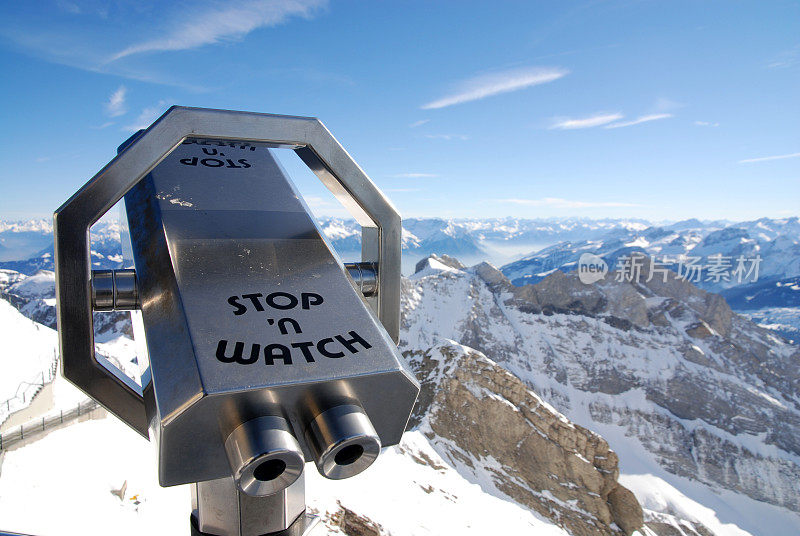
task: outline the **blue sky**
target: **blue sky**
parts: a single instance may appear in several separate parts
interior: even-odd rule
[[[318,0],[214,2],[77,1],[5,2],[0,8],[0,114],[3,126],[0,219],[46,217],[114,156],[116,147],[137,129],[147,125],[173,104],[319,117],[406,217],[638,217],[656,220],[777,217],[800,215],[800,4],[796,2],[629,1],[557,2],[383,2]],[[320,213],[343,214],[313,177],[290,165],[311,205]]]

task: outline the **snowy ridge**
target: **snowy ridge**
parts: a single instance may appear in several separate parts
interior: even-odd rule
[[[52,233],[52,220],[46,219],[34,219],[32,220],[8,221],[0,220],[0,233],[10,232],[15,233],[27,232],[48,233]]]
[[[156,461],[148,444],[123,424],[111,417],[98,421],[90,421],[55,432],[39,441],[7,455],[0,479],[0,517],[3,529],[38,534],[84,535],[107,534],[110,526],[120,535],[161,534],[182,534],[187,532],[190,493],[187,486],[159,488],[155,472]],[[398,536],[432,534],[447,536],[533,533],[548,536],[568,536],[567,532],[515,503],[484,493],[479,486],[471,483],[439,456],[421,432],[412,431],[405,434],[401,445],[386,449],[369,470],[351,479],[332,481],[319,476],[311,465],[306,469],[308,507],[323,519],[324,529],[316,534],[353,534],[342,529],[343,508],[357,513],[368,527],[382,528],[380,533]],[[71,463],[47,467],[39,461],[55,452],[69,457]],[[47,516],[30,515],[30,500],[47,507]],[[111,493],[121,487],[127,482],[127,492],[122,500]],[[93,523],[86,525],[85,516],[91,512]]]
[[[796,386],[798,350],[736,316],[705,317],[727,335],[695,328],[702,316],[693,308],[711,307],[699,290],[681,296],[683,302],[641,296],[631,288],[613,285],[600,290],[556,278],[539,290],[551,298],[562,296],[564,311],[552,306],[545,314],[534,296],[524,300],[498,271],[480,267],[456,272],[447,269],[404,284],[402,348],[426,348],[445,337],[482,350],[528,384],[573,421],[603,433],[616,451],[632,441],[642,446],[636,457],[648,456],[647,472],[658,471],[685,490],[687,479],[700,479],[702,494],[718,497],[729,489],[747,506],[730,515],[738,525],[758,534],[793,534],[800,525],[800,517],[785,510],[754,501],[746,495],[798,510],[798,448],[791,438],[798,438],[798,397]],[[747,364],[752,351],[761,356],[757,361],[784,370],[789,379],[780,385]],[[758,529],[759,508],[780,521],[773,532]],[[723,348],[731,340],[743,350],[740,354]],[[621,469],[626,470],[626,456],[621,454]],[[600,305],[593,315],[588,310]]]
[[[0,341],[4,341],[0,347],[0,362],[2,366],[0,373],[0,413],[0,423],[6,420],[9,414],[22,408],[30,402],[34,394],[45,382],[52,379],[51,372],[57,356],[56,349],[57,342],[55,332],[23,316],[7,301],[0,299]]]
[[[481,534],[500,529],[505,533],[586,534],[620,534],[618,521],[636,518],[632,502],[621,490],[611,499],[612,482],[598,469],[621,472],[618,483],[632,490],[644,508],[641,534],[732,535],[796,534],[798,530],[798,415],[797,350],[770,333],[733,314],[724,302],[687,284],[644,287],[609,282],[589,287],[558,271],[534,287],[514,288],[500,272],[485,264],[468,270],[443,257],[426,260],[418,273],[404,281],[401,347],[413,367],[431,367],[424,374],[440,397],[421,398],[429,412],[415,415],[414,427],[400,446],[387,449],[372,469],[349,481],[329,482],[308,471],[308,503],[320,513],[329,532],[347,534],[345,519],[355,517],[381,534]],[[5,457],[0,483],[1,528],[29,532],[87,533],[76,513],[90,503],[104,526],[123,526],[122,532],[184,530],[188,491],[158,489],[146,444],[116,421],[107,418],[60,430]],[[30,277],[5,271],[0,272],[0,290],[26,314],[46,317],[52,274],[41,272]],[[102,351],[136,378],[138,370],[127,319],[108,319],[98,337]],[[558,455],[542,459],[557,464],[552,472],[519,464],[546,450],[525,445],[540,440],[561,445]],[[76,467],[37,469],[36,460],[58,450],[75,457]],[[33,499],[55,505],[56,515],[34,520],[21,505]],[[80,446],[88,440],[104,447],[90,459]],[[122,501],[110,494],[127,480],[129,493]],[[62,380],[63,398],[83,396]],[[7,336],[33,340],[41,335],[13,331]],[[11,306],[8,319],[32,323]],[[55,339],[52,330],[39,325],[36,332]],[[0,357],[0,378],[11,362]],[[589,429],[602,435],[614,451],[604,452],[603,439]],[[479,415],[496,428],[481,428]],[[51,485],[56,480],[70,483],[68,489]],[[63,524],[66,518],[76,521],[74,529]],[[475,410],[473,421],[460,421]],[[396,483],[387,494],[386,480]],[[558,478],[538,480],[549,473]]]
[[[534,219],[511,218],[467,219],[409,218],[403,220],[402,246],[404,253],[404,271],[411,274],[414,263],[432,253],[453,255],[470,264],[486,260],[499,265],[523,258],[529,265],[532,260],[537,268],[524,269],[520,264],[507,273],[512,280],[541,273],[573,261],[568,259],[558,264],[556,258],[550,259],[551,268],[541,269],[537,260],[560,251],[564,255],[572,249],[642,248],[651,253],[687,252],[705,244],[716,249],[710,253],[726,253],[716,250],[723,246],[728,249],[758,245],[762,254],[776,257],[770,274],[791,263],[791,258],[779,258],[790,244],[779,237],[788,237],[790,242],[800,236],[800,227],[796,218],[780,219],[762,219],[749,222],[706,221],[690,220],[674,223],[658,223],[632,219],[592,219],[569,218]],[[37,269],[52,269],[52,259],[35,262],[35,258],[52,252],[52,225],[43,219],[24,222],[0,222],[0,268],[8,268],[30,274]],[[321,218],[318,223],[331,242],[346,259],[360,251],[360,227],[353,219]],[[121,253],[108,239],[118,235],[118,222],[102,220],[93,226],[93,250],[100,255],[95,260],[103,267],[115,267],[109,258]],[[747,235],[744,245],[737,245],[741,232]],[[554,246],[555,250],[545,253],[545,248]],[[773,249],[766,246],[769,242],[775,242]]]
[[[0,478],[0,518],[3,530],[15,530],[38,534],[106,534],[109,526],[122,534],[139,534],[148,530],[158,534],[186,531],[186,514],[190,504],[188,487],[166,488],[158,487],[153,453],[149,445],[123,424],[112,418],[99,421],[89,421],[50,433],[38,441],[5,455]],[[489,494],[466,478],[439,455],[421,431],[408,432],[399,446],[388,448],[370,470],[355,478],[336,482],[322,478],[309,466],[307,483],[309,507],[321,516],[328,534],[353,534],[344,529],[344,519],[357,514],[358,521],[398,536],[426,533],[449,535],[473,534],[482,535],[494,530],[510,533],[534,532],[554,536],[565,536],[569,534],[549,520],[508,499]],[[16,331],[3,334],[5,342],[18,336],[20,345],[38,341],[49,350],[55,342],[55,332],[44,326],[36,325],[4,301],[0,300],[1,325]],[[59,376],[54,384],[53,404],[43,417],[71,407],[86,399],[84,395]],[[0,378],[10,379],[28,374],[4,355],[0,359]],[[106,347],[107,354],[120,362],[130,361],[129,345],[118,342],[124,335],[117,332],[115,347]],[[41,464],[42,459],[51,457],[54,451],[70,459],[70,464]],[[32,516],[29,506],[32,500],[47,507],[48,516]],[[28,367],[44,366],[48,363],[25,358],[22,363]],[[93,522],[88,526],[82,513],[91,510]],[[30,326],[35,333],[19,332],[19,325]],[[124,485],[127,491],[121,499],[115,496]]]
[[[543,274],[554,269],[570,270],[575,268],[580,254],[591,253],[600,256],[613,268],[618,258],[633,251],[640,251],[659,259],[666,257],[674,260],[696,255],[704,259],[717,254],[735,258],[742,255],[750,259],[758,255],[763,259],[758,273],[761,279],[785,278],[800,275],[800,224],[797,217],[780,220],[762,219],[750,222],[720,224],[691,221],[665,226],[650,226],[644,229],[614,230],[601,237],[587,237],[580,240],[560,242],[526,256],[501,268],[504,274],[516,284],[534,283],[542,279]],[[736,281],[724,282],[707,281],[703,279],[700,283],[703,288],[726,288],[734,285]]]

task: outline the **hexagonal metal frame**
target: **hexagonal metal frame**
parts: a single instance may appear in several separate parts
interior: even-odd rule
[[[147,129],[134,139],[112,160],[54,213],[54,228],[58,330],[63,374],[66,378],[144,436],[149,437],[143,396],[148,384],[142,388],[123,375],[115,372],[114,367],[94,352],[91,295],[90,227],[188,137],[267,144],[292,148],[362,226],[362,261],[378,263],[378,293],[367,301],[395,342],[399,338],[401,265],[401,217],[395,208],[318,119],[303,117],[173,106]]]

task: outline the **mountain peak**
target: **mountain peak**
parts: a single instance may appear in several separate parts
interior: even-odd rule
[[[459,271],[465,269],[465,265],[455,258],[445,254],[440,255],[432,254],[416,263],[414,275],[420,277],[443,271]]]

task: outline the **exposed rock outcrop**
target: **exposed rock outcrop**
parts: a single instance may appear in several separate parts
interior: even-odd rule
[[[347,536],[380,536],[387,533],[380,524],[339,504],[339,511],[330,516],[330,518],[325,520],[329,527],[338,529]]]
[[[445,338],[461,342],[490,356],[571,419],[591,427],[595,422],[619,428],[624,435],[635,437],[669,472],[799,512],[800,450],[800,350],[731,311],[722,297],[702,290],[670,273],[654,275],[649,282],[647,262],[639,282],[627,280],[614,271],[595,284],[583,284],[576,273],[553,272],[537,284],[515,287],[499,270],[485,263],[469,269],[442,271],[404,283],[402,349],[423,351]]]
[[[642,526],[642,510],[632,493],[618,483],[618,458],[601,436],[570,422],[533,392],[516,377],[477,351],[454,343],[438,346],[425,353],[408,353],[406,357],[422,385],[422,393],[412,421],[423,429],[444,456],[467,471],[477,471],[479,464],[493,475],[491,484],[501,493],[551,519],[576,536],[629,534]]]
[[[623,486],[619,485],[613,488],[608,496],[608,501],[615,523],[627,533],[625,534],[630,534],[642,527],[644,521],[642,508],[633,493]]]
[[[422,259],[415,264],[415,273],[421,272],[427,268],[432,267],[437,267],[440,265],[455,269],[462,269],[467,268],[459,260],[448,255],[445,254],[441,255],[431,255]]]

